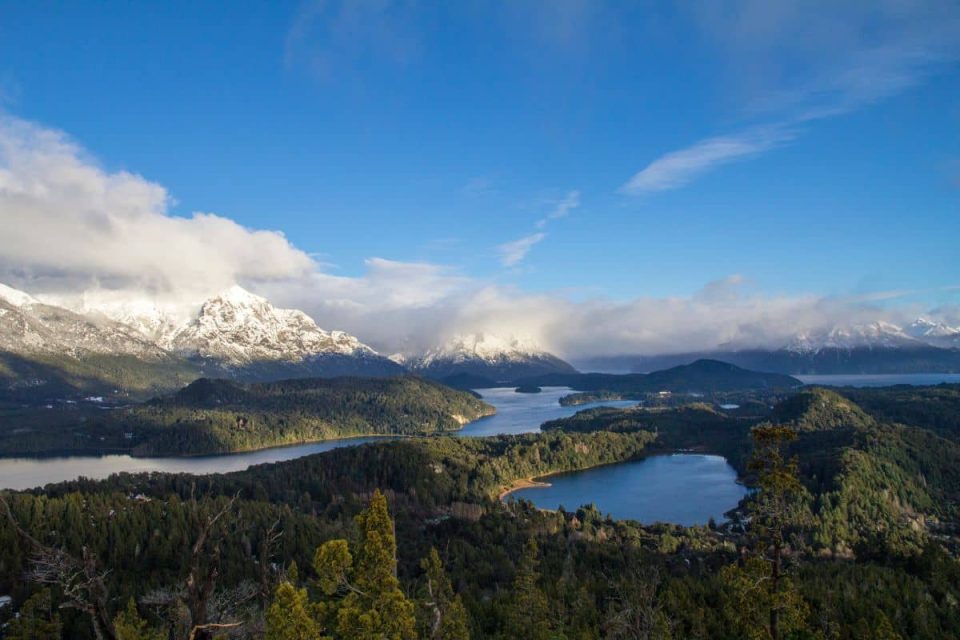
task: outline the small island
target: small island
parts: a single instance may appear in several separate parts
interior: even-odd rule
[[[523,393],[534,394],[542,392],[542,388],[538,386],[530,384],[522,384],[515,389],[515,393]]]

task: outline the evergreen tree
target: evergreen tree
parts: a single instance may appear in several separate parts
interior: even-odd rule
[[[878,614],[877,623],[874,631],[871,637],[875,640],[902,640],[902,636],[896,632],[888,617],[881,611]]]
[[[114,626],[117,640],[164,640],[165,635],[162,630],[151,629],[148,625],[147,621],[140,616],[133,598],[128,599],[127,607],[114,618]]]
[[[739,566],[728,566],[721,571],[721,578],[727,590],[727,614],[741,631],[753,640],[778,640],[803,628],[809,608],[786,573],[783,560],[788,544],[787,533],[798,522],[805,490],[799,480],[797,459],[786,459],[784,452],[786,444],[797,439],[794,429],[778,425],[759,425],[752,430],[753,452],[748,468],[757,474],[758,491],[750,503],[750,533],[753,542],[749,557]]]
[[[466,610],[459,595],[455,594],[436,548],[431,548],[430,554],[421,561],[421,567],[425,572],[425,580],[424,593],[421,602],[421,637],[433,640],[468,640],[470,636],[468,627]]]
[[[560,637],[553,633],[547,598],[538,585],[539,575],[537,571],[538,565],[538,547],[535,539],[529,538],[525,546],[521,558],[518,564],[512,592],[512,598],[506,613],[506,638],[526,638],[530,640],[549,640]]]
[[[3,637],[7,640],[61,640],[62,626],[58,614],[54,612],[49,589],[42,589],[27,599],[21,607],[18,616],[11,620],[3,631]]]
[[[359,530],[359,539],[354,555],[350,553],[348,543],[343,540],[328,541],[317,550],[314,562],[322,591],[329,597],[344,596],[321,603],[318,610],[321,619],[337,630],[336,636],[361,640],[411,640],[416,637],[414,605],[402,592],[396,573],[396,544],[393,522],[389,515],[385,496],[377,489],[368,508],[359,514],[355,520]]]
[[[321,626],[314,617],[306,589],[299,589],[288,581],[283,581],[276,588],[273,600],[266,613],[266,640],[321,640]]]

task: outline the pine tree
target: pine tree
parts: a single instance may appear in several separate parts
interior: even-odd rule
[[[47,588],[36,593],[26,600],[20,609],[18,616],[10,621],[4,631],[3,637],[8,640],[60,640],[62,632],[62,627],[59,616],[53,611],[51,593]]]
[[[149,628],[147,621],[140,616],[133,598],[130,598],[125,609],[118,614],[114,619],[114,625],[117,640],[164,640],[165,636],[164,631]]]
[[[359,531],[359,541],[353,554],[345,540],[335,540],[325,543],[317,550],[314,561],[321,589],[329,599],[319,605],[318,614],[327,625],[336,629],[338,637],[353,638],[360,640],[411,640],[417,636],[413,604],[402,592],[396,573],[396,542],[393,523],[387,508],[386,499],[378,489],[374,493],[370,506],[355,518]]]
[[[793,632],[803,629],[809,608],[786,573],[783,560],[788,545],[787,532],[798,522],[805,491],[798,477],[797,459],[786,459],[783,450],[787,443],[797,439],[794,429],[777,425],[761,425],[752,429],[753,451],[748,468],[757,474],[758,492],[750,503],[750,531],[753,542],[749,557],[739,566],[727,566],[721,572],[721,581],[727,592],[727,614],[746,636],[754,640],[778,640]]]
[[[283,581],[276,588],[273,599],[266,613],[266,640],[321,640],[321,627],[312,614],[311,607],[306,589],[299,589],[288,581]]]
[[[445,571],[439,554],[436,549],[432,548],[429,555],[421,561],[421,567],[425,572],[425,581],[424,592],[421,602],[422,638],[433,640],[468,640],[470,636],[468,627],[466,610],[459,595],[455,594],[449,579]]]
[[[882,612],[882,611],[878,612],[877,623],[874,631],[871,637],[875,640],[902,640],[902,636],[896,632],[888,617]]]
[[[512,592],[512,599],[506,614],[506,638],[526,638],[530,640],[549,640],[556,637],[552,630],[548,602],[545,595],[537,584],[539,578],[538,569],[538,547],[534,539],[530,537],[526,544],[517,569]]]

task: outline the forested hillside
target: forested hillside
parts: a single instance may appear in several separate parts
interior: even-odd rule
[[[246,385],[226,380],[199,379],[176,393],[139,405],[106,411],[96,408],[85,412],[71,407],[54,412],[10,410],[7,424],[0,431],[0,451],[7,453],[31,453],[74,449],[128,451],[136,455],[179,455],[221,453],[361,435],[406,435],[455,431],[469,422],[493,413],[494,409],[471,394],[414,377],[360,378],[303,379]]]
[[[64,638],[93,638],[93,616],[80,608],[57,608],[78,599],[95,600],[92,611],[115,627],[177,638],[204,624],[237,624],[220,633],[232,637],[355,637],[356,629],[395,629],[398,638],[839,638],[952,638],[960,635],[960,564],[957,559],[958,446],[927,429],[883,422],[832,391],[811,390],[774,409],[772,420],[733,417],[706,405],[647,410],[596,409],[545,425],[545,433],[487,438],[423,437],[353,447],[228,475],[121,475],[102,482],[78,481],[5,496],[13,516],[0,521],[0,592],[10,593],[36,629],[56,629]],[[547,512],[497,496],[517,480],[687,448],[724,453],[759,492],[752,493],[729,522],[696,527],[614,521],[587,504],[571,512]],[[250,389],[210,385],[161,402],[199,410],[242,402]],[[361,588],[373,575],[391,576],[395,561],[397,583],[385,577],[372,592]],[[56,567],[90,567],[89,578],[76,578]],[[64,591],[63,582],[74,578],[83,584],[75,591]],[[771,611],[776,611],[776,636],[771,635]],[[202,577],[206,591],[189,587]]]

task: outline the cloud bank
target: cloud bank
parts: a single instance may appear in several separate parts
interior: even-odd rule
[[[369,258],[363,276],[346,277],[324,272],[324,266],[290,243],[280,231],[248,229],[223,216],[209,213],[173,215],[170,194],[161,186],[131,172],[105,170],[63,133],[10,117],[1,118],[0,131],[0,282],[74,306],[93,300],[148,302],[168,309],[185,310],[237,282],[281,305],[303,309],[326,328],[350,331],[382,352],[416,353],[435,346],[460,333],[483,332],[506,336],[522,336],[568,358],[627,353],[656,354],[737,347],[779,347],[800,331],[810,331],[840,323],[899,318],[897,314],[915,310],[880,311],[869,298],[833,299],[814,296],[772,296],[751,292],[748,281],[738,275],[721,278],[688,297],[572,301],[560,295],[530,293],[466,275],[450,266]],[[515,264],[544,234],[539,232],[504,247],[502,260]],[[579,204],[579,192],[573,191],[553,206],[548,218],[562,217]]]
[[[0,118],[0,275],[6,281],[28,283],[38,292],[80,290],[94,288],[137,290],[165,298],[196,297],[241,280],[258,282],[297,277],[315,269],[314,260],[292,245],[281,232],[250,230],[225,217],[199,211],[186,218],[170,215],[171,198],[163,187],[127,171],[106,172],[63,133],[7,116]]]

